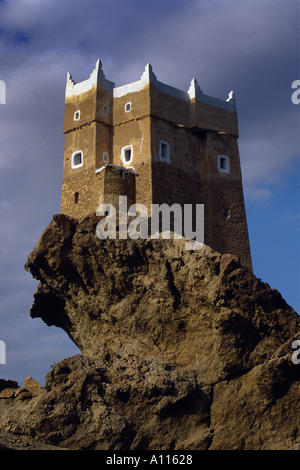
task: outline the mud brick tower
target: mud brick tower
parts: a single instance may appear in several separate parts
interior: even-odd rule
[[[126,195],[129,203],[143,203],[150,213],[151,204],[204,204],[205,222],[205,244],[222,253],[231,253],[239,256],[243,265],[251,269],[251,258],[242,184],[238,143],[238,123],[234,93],[230,92],[226,101],[205,95],[194,78],[187,93],[158,81],[149,63],[139,81],[118,87],[105,78],[99,59],[95,68],[88,79],[76,84],[68,72],[67,76],[64,123],[65,143],[61,212],[76,218],[94,214],[100,203],[109,203],[118,207],[119,195]]]

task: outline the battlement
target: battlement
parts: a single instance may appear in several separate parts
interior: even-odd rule
[[[102,69],[102,62],[98,59],[95,67],[88,79],[78,83],[75,83],[70,73],[67,73],[67,79],[65,96],[67,101],[72,101],[72,97],[78,96],[91,91],[96,85],[111,93],[112,104],[118,99],[141,92],[150,87],[150,103],[155,100],[155,93],[163,94],[167,100],[167,107],[171,108],[173,103],[176,107],[176,101],[180,100],[186,103],[185,112],[177,118],[179,125],[184,121],[186,127],[198,127],[202,129],[213,129],[222,132],[230,133],[234,135],[238,135],[238,128],[236,110],[236,101],[234,92],[230,91],[228,98],[224,100],[212,97],[203,93],[195,78],[192,78],[188,91],[186,92],[174,87],[159,81],[153,71],[151,64],[147,64],[144,71],[139,80],[119,87],[115,87],[115,83],[106,79]],[[174,121],[173,117],[170,121]]]
[[[157,90],[169,95],[186,101],[190,101],[194,99],[201,101],[212,106],[219,107],[229,110],[235,110],[236,108],[234,92],[230,91],[227,99],[223,100],[209,96],[204,94],[195,78],[192,79],[190,86],[187,92],[185,92],[172,86],[165,84],[159,81],[153,71],[152,65],[148,63],[145,68],[140,80],[119,87],[115,87],[115,83],[106,79],[102,67],[102,63],[99,58],[94,69],[87,80],[77,83],[73,80],[69,71],[67,74],[67,80],[65,97],[69,97],[73,95],[77,95],[91,90],[96,83],[106,89],[112,92],[114,98],[118,98],[127,94],[140,91],[151,83],[155,84]]]
[[[76,95],[79,95],[86,92],[91,90],[96,84],[102,87],[107,90],[112,91],[115,85],[114,83],[106,79],[102,69],[102,62],[98,59],[95,67],[87,80],[77,83],[73,80],[71,74],[67,71],[67,79],[65,95],[66,98]]]

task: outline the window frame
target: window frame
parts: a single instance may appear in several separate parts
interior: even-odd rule
[[[223,173],[224,174],[230,174],[230,158],[226,155],[220,154],[218,155],[217,164],[219,172]],[[225,162],[225,166],[224,168],[222,164],[223,160]]]
[[[107,164],[109,163],[109,153],[107,152],[103,152],[102,157],[104,163]]]
[[[129,113],[131,111],[132,107],[132,102],[128,102],[126,103],[124,108],[126,113]],[[127,111],[127,106],[129,106],[129,108]]]
[[[77,169],[82,167],[83,165],[83,152],[81,150],[78,150],[74,151],[71,157],[71,168],[73,169]],[[75,156],[78,154],[81,154],[81,163],[77,164],[74,163]]]
[[[163,162],[170,163],[170,144],[167,142],[163,140],[160,140],[159,145],[159,150],[158,154],[159,156],[159,160]],[[167,155],[165,156],[163,156],[163,146],[165,146],[167,150]]]
[[[75,111],[74,114],[74,121],[79,121],[80,119],[81,114],[80,109],[79,109]],[[78,113],[78,118],[76,118],[76,114]]]
[[[128,165],[132,162],[133,158],[133,147],[132,145],[128,145],[123,147],[122,146],[121,153],[121,161],[122,161],[124,165]],[[125,156],[125,152],[128,150],[132,151],[131,152],[131,157],[129,161],[126,161]]]

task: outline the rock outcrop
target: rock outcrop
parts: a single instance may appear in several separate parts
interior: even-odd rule
[[[272,289],[241,265],[235,256],[218,254],[207,247],[196,251],[186,251],[185,240],[99,240],[96,235],[97,217],[91,216],[80,221],[56,214],[29,257],[25,268],[40,281],[30,313],[33,318],[39,317],[48,324],[63,328],[81,351],[81,355],[64,359],[47,374],[45,387],[31,399],[18,401],[5,409],[0,419],[0,431],[31,435],[59,446],[76,449],[291,449],[300,442],[299,421],[299,390],[300,366],[292,362],[292,342],[299,337],[299,316],[286,303],[278,291]]]

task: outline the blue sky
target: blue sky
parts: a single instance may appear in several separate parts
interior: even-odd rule
[[[224,100],[233,88],[236,94],[240,131],[239,146],[254,272],[261,279],[280,291],[286,300],[296,311],[300,312],[300,147],[299,142],[300,106],[291,102],[292,82],[300,78],[299,61],[299,1],[293,0],[168,0],[1,0],[0,5],[0,79],[6,82],[6,105],[0,105],[0,210],[1,217],[0,242],[0,339],[6,343],[7,363],[0,366],[0,377],[15,379],[22,385],[26,376],[32,376],[43,383],[51,364],[78,352],[65,333],[54,327],[49,328],[39,319],[31,320],[29,313],[37,283],[23,268],[27,257],[54,214],[60,210],[64,140],[62,132],[66,75],[69,70],[76,82],[88,78],[98,58],[102,60],[105,76],[119,86],[139,79],[149,61],[159,80],[186,91],[192,78],[196,78],[204,93]]]

